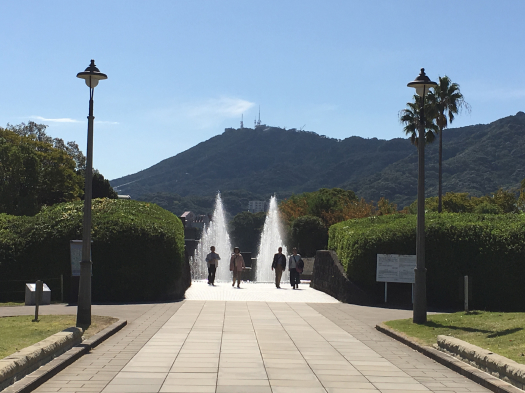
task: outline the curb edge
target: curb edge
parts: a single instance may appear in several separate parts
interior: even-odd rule
[[[77,345],[25,377],[6,388],[3,392],[8,393],[29,393],[50,379],[107,339],[122,329],[127,324],[127,320],[120,319],[90,338]]]
[[[384,324],[377,324],[376,330],[397,340],[437,362],[454,371],[468,378],[482,386],[496,393],[523,393],[523,391],[512,385],[480,370],[462,361],[431,347],[419,344],[411,338],[392,329]]]

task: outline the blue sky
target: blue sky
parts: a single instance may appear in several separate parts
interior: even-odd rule
[[[139,171],[223,132],[225,127],[238,127],[242,113],[246,126],[252,126],[260,105],[262,123],[289,128],[301,128],[331,137],[343,139],[354,135],[387,139],[403,136],[398,113],[412,97],[413,90],[406,87],[423,66],[433,81],[446,74],[459,85],[473,111],[457,117],[454,127],[488,122],[525,110],[524,1],[405,1],[267,0],[115,1],[4,1],[2,7],[0,110],[0,126],[30,121],[48,124],[50,136],[76,141],[85,152],[89,88],[75,75],[86,68],[92,58],[108,78],[95,89],[95,131],[94,166],[107,178],[112,179]]]

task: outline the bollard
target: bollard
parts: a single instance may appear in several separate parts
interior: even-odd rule
[[[40,279],[36,281],[35,290],[35,318],[32,322],[39,322],[38,318],[39,316],[39,305],[41,301],[43,292],[43,283]]]
[[[60,277],[61,296],[60,298],[61,303],[64,303],[64,296],[63,279],[63,274],[61,274]]]
[[[467,312],[469,311],[469,303],[468,305],[469,299],[469,295],[468,280],[468,276],[464,276],[464,311]]]

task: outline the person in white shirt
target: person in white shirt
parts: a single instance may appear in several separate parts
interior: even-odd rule
[[[304,263],[301,258],[301,255],[297,253],[297,249],[295,246],[292,251],[292,255],[289,258],[290,283],[293,289],[297,289],[300,282],[300,273],[303,271]]]

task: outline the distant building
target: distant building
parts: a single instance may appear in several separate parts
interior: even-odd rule
[[[194,213],[190,211],[185,211],[180,217],[185,228],[187,227],[191,227],[195,217]]]
[[[120,194],[116,197],[119,199],[131,199],[131,196],[129,195],[120,195]]]
[[[198,228],[202,230],[204,227],[204,226],[208,227],[210,222],[210,216],[208,215],[196,215],[192,224],[193,227]]]
[[[210,223],[211,219],[211,215],[196,215],[190,211],[186,211],[179,217],[183,224],[184,228],[184,232],[186,241],[196,240],[200,239],[204,226],[208,227]]]
[[[211,215],[196,215],[190,211],[185,211],[180,217],[181,221],[182,221],[185,228],[198,228],[202,230],[204,226],[208,227],[211,220]]]
[[[251,213],[266,212],[268,209],[268,202],[264,201],[249,201],[248,207],[248,211]]]

